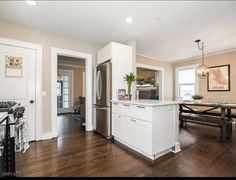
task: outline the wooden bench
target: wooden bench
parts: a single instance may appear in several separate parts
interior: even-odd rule
[[[223,142],[230,139],[232,132],[232,124],[233,120],[231,119],[225,118],[221,118],[220,114],[219,113],[208,115],[210,114],[202,114],[195,111],[196,112],[192,112],[188,110],[183,110],[179,112],[180,127],[184,128],[184,124],[186,128],[187,122],[189,122],[204,125],[218,127],[220,128],[220,140]]]

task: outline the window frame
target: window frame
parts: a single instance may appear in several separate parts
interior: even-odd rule
[[[180,98],[180,85],[194,85],[194,88],[195,94],[199,94],[199,80],[197,76],[196,75],[195,73],[195,83],[186,83],[182,84],[184,83],[179,84],[178,81],[178,73],[180,70],[184,70],[193,69],[196,71],[196,69],[198,66],[198,64],[194,64],[194,65],[185,66],[177,67],[175,69],[175,99],[178,100],[183,100],[181,99]]]
[[[74,71],[72,70],[62,69],[58,69],[58,73],[56,74],[61,75],[67,75],[69,79],[68,80],[68,99],[69,97],[68,101],[61,101],[64,102],[68,102],[68,108],[58,108],[57,106],[58,112],[58,113],[71,112],[73,112],[74,94],[74,88],[73,90],[74,86]]]

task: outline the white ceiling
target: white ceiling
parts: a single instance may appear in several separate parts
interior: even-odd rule
[[[137,52],[141,54],[157,58],[162,60],[173,61],[199,56],[201,53],[198,49],[195,40],[200,38],[205,44],[205,53],[212,53],[230,50],[236,48],[236,1],[230,1],[175,1],[152,1],[146,2],[136,1],[104,1],[100,2],[96,1],[42,1],[38,1],[36,6],[31,6],[22,1],[0,1],[0,18],[6,20],[13,21],[47,30],[64,34],[76,37],[103,45],[112,41],[123,42],[131,38],[135,38],[137,45]],[[124,21],[129,16],[134,17],[134,22],[129,24]]]

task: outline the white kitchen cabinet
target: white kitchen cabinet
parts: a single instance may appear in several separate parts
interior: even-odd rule
[[[120,139],[124,141],[126,141],[127,135],[127,127],[126,120],[127,122],[126,118],[121,116],[121,115],[113,113],[112,116],[113,121],[112,126],[112,132],[114,136],[119,136]]]
[[[97,52],[97,64],[99,64],[111,59],[112,59],[112,43],[110,43]]]
[[[119,114],[113,113],[112,116],[112,134],[116,137],[125,142],[129,145],[134,147],[140,150],[141,151],[151,153],[151,123],[125,116]]]
[[[139,120],[135,120],[136,132],[136,147],[142,151],[147,153],[148,154],[152,154],[152,126],[151,122],[147,122]]]
[[[126,125],[126,139],[125,139],[128,144],[132,146],[136,147],[137,135],[137,129],[136,125],[135,120],[129,117],[123,116],[121,117],[127,120],[125,121]]]
[[[133,48],[130,46],[123,44],[112,42],[97,52],[97,64],[103,63],[109,60],[112,64],[112,99],[117,100],[118,98],[118,89],[127,89],[127,84],[124,80],[125,73],[126,74],[128,74],[133,71],[133,63],[134,65],[133,58]]]
[[[178,140],[178,106],[172,102],[172,103],[153,104],[137,103],[132,103],[133,101],[118,101],[114,100],[112,104],[112,134],[116,140],[122,143],[144,155],[153,160],[171,151],[176,152],[180,151],[180,148]]]

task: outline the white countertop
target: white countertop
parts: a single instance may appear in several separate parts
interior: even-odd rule
[[[120,103],[131,104],[135,105],[150,106],[158,106],[173,105],[178,104],[181,102],[179,101],[175,101],[159,100],[151,100],[142,99],[138,100],[111,100],[111,102],[116,103]]]
[[[0,112],[0,122],[5,119],[8,115],[8,113],[4,112]]]

